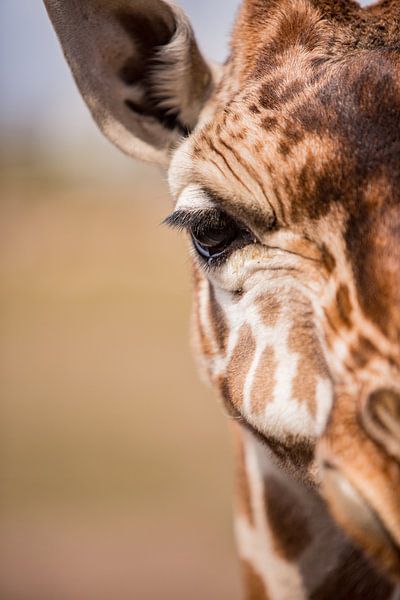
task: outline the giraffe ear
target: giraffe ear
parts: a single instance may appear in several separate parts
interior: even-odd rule
[[[161,0],[43,0],[79,89],[100,129],[120,149],[133,157],[167,166],[171,149],[194,128],[201,110],[212,90],[214,82],[213,70],[205,61],[200,53],[187,17],[173,2]]]

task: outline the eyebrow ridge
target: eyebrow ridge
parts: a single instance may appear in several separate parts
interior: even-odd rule
[[[276,228],[277,224],[276,216],[273,212],[268,220],[264,214],[261,214],[259,208],[241,207],[236,204],[230,205],[229,201],[222,196],[216,194],[207,187],[202,187],[201,191],[206,194],[210,201],[210,205],[197,208],[186,207],[178,208],[162,222],[170,227],[182,230],[199,227],[206,225],[212,225],[219,221],[222,214],[235,220],[243,225],[255,230],[271,230]]]

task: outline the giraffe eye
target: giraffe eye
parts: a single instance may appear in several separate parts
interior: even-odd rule
[[[242,223],[237,221],[226,213],[216,208],[206,210],[190,211],[181,209],[174,212],[163,222],[171,227],[186,230],[191,237],[194,248],[199,256],[206,262],[208,266],[216,266],[222,263],[228,256],[232,252],[250,244],[258,242],[255,237]]]
[[[200,256],[208,261],[220,258],[228,254],[230,251],[251,243],[252,239],[250,233],[241,227],[230,217],[223,213],[214,213],[210,219],[206,219],[197,225],[192,227],[190,231],[194,247]]]

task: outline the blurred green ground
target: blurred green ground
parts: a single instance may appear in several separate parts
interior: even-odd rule
[[[167,191],[157,171],[148,169],[121,183],[72,182],[58,177],[45,177],[9,170],[1,177],[0,226],[0,374],[1,413],[0,426],[0,600],[235,600],[240,597],[231,521],[231,455],[226,420],[213,394],[198,382],[188,343],[190,280],[184,243],[178,236],[159,225],[170,209]]]

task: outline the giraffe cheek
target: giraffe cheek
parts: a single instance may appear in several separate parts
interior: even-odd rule
[[[216,376],[215,381],[227,409],[230,414],[238,415],[238,413],[243,414],[245,400],[246,382],[250,368],[253,362],[256,349],[256,342],[249,325],[245,324],[239,330],[235,346],[231,354],[226,367],[223,372]]]

